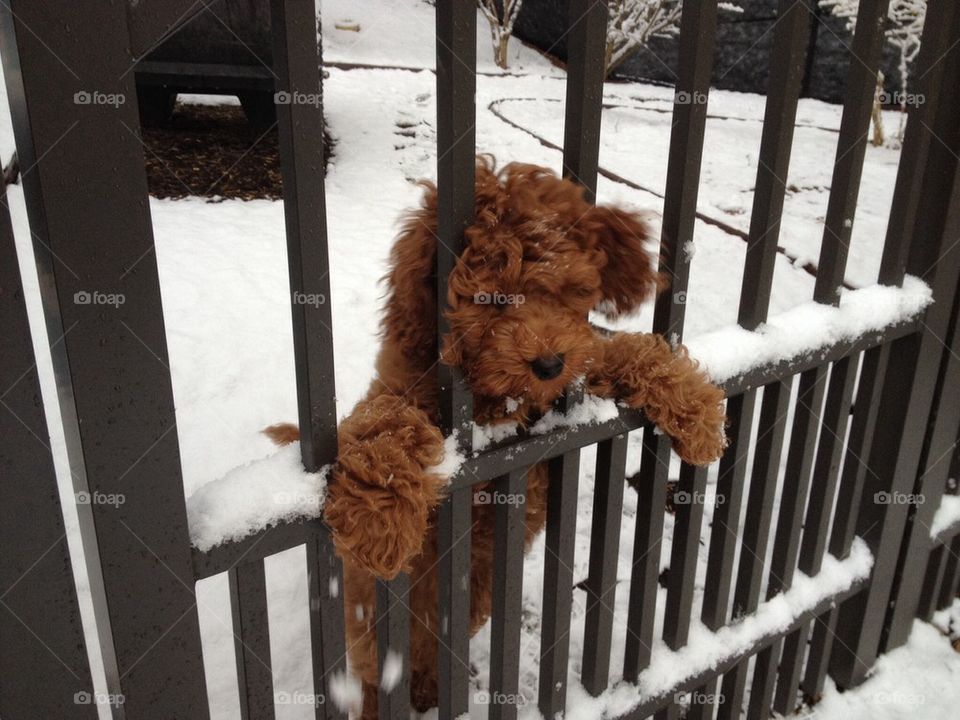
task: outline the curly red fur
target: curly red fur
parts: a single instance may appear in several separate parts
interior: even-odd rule
[[[618,333],[608,338],[596,333],[586,318],[591,309],[610,315],[631,312],[665,285],[655,268],[656,249],[647,247],[651,235],[643,217],[619,208],[593,206],[584,200],[582,188],[540,167],[514,163],[496,173],[491,159],[479,158],[476,176],[476,221],[465,232],[465,247],[448,281],[448,332],[442,340],[441,361],[461,367],[474,395],[474,419],[480,423],[511,421],[524,425],[553,405],[571,382],[584,377],[591,392],[639,407],[672,438],[677,453],[688,462],[704,464],[716,459],[725,447],[723,397],[681,347],[674,350],[659,336]],[[376,717],[377,654],[375,632],[375,577],[392,578],[402,570],[410,572],[411,645],[412,701],[417,710],[435,705],[437,689],[437,629],[436,512],[446,480],[431,470],[441,459],[444,445],[437,425],[436,274],[437,192],[426,182],[423,204],[406,218],[392,252],[377,374],[367,395],[340,427],[340,449],[329,487],[324,514],[344,563],[346,631],[352,667],[364,684],[363,717]],[[471,627],[474,632],[488,619],[491,606],[494,541],[494,507],[474,503],[471,545]],[[546,518],[547,467],[541,463],[529,471],[526,494],[527,543],[543,528]],[[538,358],[562,361],[555,377],[541,377],[533,369]],[[280,442],[290,441],[290,432],[277,425],[265,431]]]

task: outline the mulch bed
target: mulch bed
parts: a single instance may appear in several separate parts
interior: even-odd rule
[[[206,197],[215,200],[230,198],[248,200],[261,198],[276,199],[282,198],[282,185],[276,125],[266,130],[250,126],[240,106],[219,106],[187,105],[178,103],[168,126],[142,128],[149,193],[158,198]]]

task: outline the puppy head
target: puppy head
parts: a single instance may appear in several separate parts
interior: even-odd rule
[[[660,283],[648,241],[650,230],[639,216],[619,209],[593,206],[582,199],[582,188],[538,166],[510,164],[497,175],[483,162],[477,172],[477,220],[466,232],[464,250],[448,281],[449,331],[442,344],[442,361],[460,366],[477,396],[521,399],[526,407],[543,410],[573,381],[585,375],[591,363],[595,337],[587,316],[592,309],[612,315],[630,312],[655,293]]]

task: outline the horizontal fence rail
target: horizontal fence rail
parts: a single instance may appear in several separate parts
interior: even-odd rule
[[[960,522],[931,535],[929,526],[960,465],[960,410],[952,400],[960,383],[960,86],[948,81],[960,74],[960,9],[952,0],[930,0],[917,72],[919,88],[931,102],[910,109],[879,275],[881,283],[902,286],[906,272],[931,284],[935,301],[922,316],[751,369],[726,381],[729,446],[716,469],[716,503],[708,530],[703,502],[675,503],[679,494],[702,499],[714,474],[683,463],[673,479],[670,441],[638,410],[621,408],[615,419],[521,436],[472,452],[472,391],[459,369],[436,363],[439,426],[465,457],[436,513],[437,692],[440,718],[460,716],[471,708],[471,573],[474,489],[486,484],[508,497],[525,498],[535,464],[546,464],[547,492],[537,705],[546,718],[565,714],[571,664],[588,694],[601,697],[616,683],[636,683],[653,662],[656,628],[669,651],[687,647],[695,617],[713,632],[735,624],[834,558],[846,559],[861,536],[876,559],[872,572],[706,670],[700,668],[665,692],[643,697],[621,718],[763,718],[794,713],[802,697],[817,699],[829,673],[841,688],[861,682],[879,653],[904,644],[914,621],[950,604],[960,585]],[[189,22],[198,9],[183,0],[81,9],[61,0],[45,9],[15,0],[0,7],[0,43],[29,221],[74,490],[126,494],[123,509],[77,505],[96,626],[84,635],[72,573],[7,205],[0,206],[0,314],[14,341],[0,349],[0,458],[3,543],[18,550],[0,555],[0,656],[2,717],[93,718],[97,704],[75,700],[94,691],[86,645],[93,639],[102,658],[113,718],[208,717],[194,583],[227,575],[241,718],[277,717],[265,561],[289,549],[303,548],[315,718],[345,718],[350,710],[333,702],[347,670],[342,566],[322,519],[287,522],[201,552],[189,544],[169,367],[136,103],[105,111],[69,102],[86,85],[136,96],[133,66],[171,31]],[[297,293],[330,297],[321,104],[277,104],[301,457],[307,471],[335,461],[337,441],[331,305],[295,303]],[[692,256],[683,250],[699,233],[697,208],[715,44],[718,2],[684,4],[662,220],[660,268],[672,285],[655,303],[653,330],[678,343],[683,337]],[[436,289],[437,351],[446,332],[447,282],[475,216],[477,13],[473,3],[436,0],[437,176]],[[767,322],[813,8],[811,0],[779,0],[737,324],[751,332]],[[889,0],[860,2],[812,300],[838,306],[856,213]],[[569,0],[564,142],[557,169],[596,201],[608,9],[604,3]],[[516,718],[521,680],[526,500],[494,507],[489,717]],[[413,680],[411,578],[376,581],[373,622],[380,683],[379,718],[408,718]],[[316,4],[271,0],[272,65],[258,79],[279,91],[323,96]],[[573,586],[581,450],[596,445],[587,578]],[[135,299],[113,315],[97,315],[71,298],[83,290],[120,291]],[[619,568],[624,498],[629,489],[638,493],[632,565],[626,577]],[[575,592],[584,592],[582,657],[570,657]],[[640,431],[640,470],[625,483],[630,432]],[[901,505],[875,501],[882,494],[922,494],[927,504]],[[665,506],[673,502],[673,540],[665,542]],[[582,391],[569,390],[561,404],[567,409],[582,398]],[[97,38],[96,53],[75,38]]]

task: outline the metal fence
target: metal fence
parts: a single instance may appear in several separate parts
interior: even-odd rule
[[[114,718],[201,718],[209,716],[194,588],[198,579],[229,574],[242,718],[275,717],[264,558],[292,547],[306,546],[314,691],[329,698],[329,679],[346,665],[338,563],[320,520],[284,524],[203,553],[190,547],[143,156],[135,103],[78,112],[73,95],[94,90],[134,97],[134,63],[195,10],[194,2],[0,2],[0,44],[73,483],[78,492],[126,495],[123,506],[77,505],[99,642]],[[931,542],[928,529],[946,487],[960,423],[960,293],[960,83],[960,6],[951,0],[931,0],[916,80],[929,102],[911,109],[878,280],[899,286],[906,271],[931,283],[936,300],[920,318],[745,374],[726,383],[731,445],[719,465],[718,492],[727,498],[712,518],[701,621],[715,630],[757,609],[762,601],[788,589],[796,571],[816,576],[827,551],[844,558],[859,534],[877,558],[871,575],[719,665],[641,703],[624,717],[677,717],[681,692],[711,696],[721,678],[722,705],[691,704],[689,717],[740,717],[761,717],[794,711],[799,690],[816,698],[828,672],[842,687],[860,683],[880,652],[904,643],[914,617],[927,617],[957,594],[960,526],[947,527]],[[506,493],[521,494],[528,465],[547,460],[550,471],[538,705],[546,718],[565,711],[573,581],[571,574],[580,448],[598,444],[581,677],[587,692],[598,696],[620,672],[629,684],[648,666],[658,612],[669,648],[685,647],[693,615],[694,584],[704,517],[701,503],[678,506],[664,607],[656,604],[662,532],[670,447],[638,412],[623,410],[617,419],[517,441],[471,456],[458,472],[440,512],[440,718],[452,718],[468,710],[470,526],[473,486],[492,480]],[[0,210],[0,382],[3,392],[0,414],[0,717],[11,720],[96,717],[92,685],[7,203]],[[766,320],[809,25],[810,0],[781,0],[739,314],[740,325],[751,330]],[[443,308],[448,275],[474,211],[476,12],[472,1],[438,0],[436,8],[439,208],[438,297]],[[814,297],[820,303],[837,304],[859,190],[887,0],[861,1]],[[320,106],[277,105],[291,291],[329,296]],[[606,4],[571,0],[563,171],[594,195],[598,162]],[[329,305],[292,304],[302,460],[313,471],[336,456],[336,417]],[[663,221],[663,263],[677,293],[686,289],[690,268],[681,247],[693,237],[707,103],[675,103]],[[498,505],[489,696],[508,697],[518,692],[524,507]],[[316,12],[313,0],[272,0],[273,57],[278,89],[311,94],[320,88]],[[643,463],[634,484],[639,496],[624,657],[610,657],[628,432],[643,431]],[[677,94],[708,97],[717,3],[691,1],[683,9]],[[407,648],[406,579],[378,584],[377,636],[380,650]],[[455,370],[439,367],[444,432],[468,426],[470,395]],[[654,331],[682,337],[685,307],[666,294],[656,302]],[[380,692],[380,718],[408,717],[409,677]],[[126,294],[127,302],[112,313],[71,301],[90,287]],[[702,494],[708,478],[705,469],[683,466],[679,489]],[[870,502],[880,492],[924,495],[920,505]],[[514,718],[517,705],[492,703],[490,718]],[[334,703],[317,705],[317,718],[344,717]],[[786,452],[786,470],[775,520],[778,467]],[[743,506],[750,519],[741,536],[732,531]],[[787,447],[787,407],[795,405]]]

